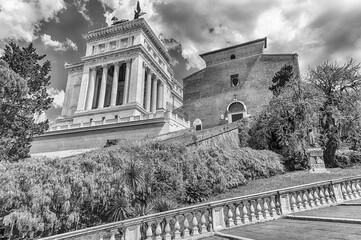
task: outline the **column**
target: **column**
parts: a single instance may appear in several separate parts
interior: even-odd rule
[[[99,95],[98,105],[98,109],[104,107],[104,103],[106,90],[106,83],[107,79],[108,67],[107,65],[103,65],[103,71],[101,83]]]
[[[158,89],[157,104],[157,109],[164,109],[164,102],[163,104],[164,96],[164,85],[162,81],[161,80],[159,86],[158,84]]]
[[[138,104],[139,106],[143,106],[144,102],[143,103],[144,93],[144,80],[145,74],[143,64],[143,60],[141,55],[139,55],[132,59],[130,78],[129,85],[128,99],[128,103]]]
[[[130,64],[131,64],[130,60],[127,60],[125,64],[126,64],[125,81],[124,86],[123,103],[124,104],[128,103],[128,98],[129,86],[130,70]]]
[[[157,85],[158,79],[155,78],[153,81],[152,94],[152,113],[156,113],[157,103],[156,105],[157,97]]]
[[[90,69],[90,79],[88,87],[87,97],[86,106],[86,110],[91,110],[92,108],[93,99],[94,95],[95,82],[96,76],[96,68],[94,67]]]
[[[84,66],[81,83],[79,94],[77,107],[77,111],[83,111],[85,108],[86,99],[88,86],[89,80],[89,68],[88,66]]]
[[[150,112],[151,98],[151,84],[152,78],[151,80],[152,74],[152,73],[150,69],[148,69],[147,76],[146,84],[146,88],[145,105],[146,111]]]
[[[119,73],[120,63],[115,63],[114,68],[114,72],[112,86],[111,96],[110,107],[112,107],[116,105],[117,94],[118,86],[118,79]]]

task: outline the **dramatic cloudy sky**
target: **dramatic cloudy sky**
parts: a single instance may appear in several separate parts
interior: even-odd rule
[[[172,56],[176,78],[180,80],[189,74],[204,67],[204,63],[198,55],[205,52],[268,36],[268,44],[267,53],[298,53],[302,72],[306,73],[309,66],[313,67],[326,60],[337,61],[341,64],[353,57],[357,62],[361,62],[361,0],[196,0],[140,0],[142,10],[147,13],[144,17],[149,23],[153,29],[164,41]],[[120,19],[132,19],[136,0],[0,0],[0,54],[2,49],[7,42],[14,40],[23,45],[33,42],[39,53],[47,54],[47,58],[52,62],[52,82],[50,92],[55,99],[53,108],[47,113],[48,117],[53,119],[60,113],[67,77],[64,67],[65,63],[79,62],[85,51],[85,43],[81,35],[88,31],[109,25],[111,17],[116,16]]]

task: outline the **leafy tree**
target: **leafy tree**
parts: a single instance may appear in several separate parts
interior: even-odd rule
[[[267,149],[277,152],[285,157],[285,166],[290,170],[303,169],[307,167],[307,156],[306,152],[307,148],[307,129],[316,127],[318,122],[317,111],[319,105],[318,92],[308,83],[306,83],[299,78],[293,78],[281,88],[279,88],[277,94],[272,98],[270,102],[259,115],[250,129],[250,135],[249,144],[252,148],[259,149]]]
[[[12,160],[18,156],[27,156],[27,150],[30,146],[28,140],[32,131],[31,126],[33,116],[29,113],[28,109],[24,108],[24,103],[26,102],[28,89],[26,81],[21,77],[9,68],[8,64],[2,60],[0,60],[0,133],[0,152],[1,160]]]
[[[284,65],[281,69],[280,71],[276,72],[275,76],[272,79],[273,86],[272,84],[269,88],[269,90],[271,90],[273,92],[274,96],[278,96],[280,93],[282,89],[293,77],[294,76],[293,71],[293,67],[290,65]]]
[[[18,118],[18,124],[9,124],[16,116],[9,116],[6,121],[9,123],[5,126],[3,126],[3,131],[7,131],[7,135],[1,135],[1,137],[9,138],[12,143],[13,148],[7,151],[9,160],[15,160],[27,157],[33,140],[33,136],[44,132],[48,127],[48,121],[37,123],[35,123],[33,117],[35,113],[41,113],[49,108],[53,100],[46,91],[50,83],[50,77],[49,73],[51,69],[50,61],[46,61],[41,64],[40,62],[44,60],[45,55],[38,55],[35,49],[31,43],[26,47],[20,48],[16,43],[12,42],[6,45],[4,55],[0,58],[8,64],[9,68],[22,77],[26,82],[26,96],[18,100],[17,110],[22,119]]]
[[[309,71],[309,78],[316,88],[322,93],[322,97],[321,101],[322,105],[319,110],[319,123],[322,143],[325,149],[324,154],[325,163],[330,167],[338,166],[335,156],[336,151],[343,143],[358,142],[357,138],[360,136],[360,123],[361,111],[360,104],[361,98],[360,93],[361,87],[360,64],[356,64],[352,59],[348,62],[340,67],[337,63],[326,62]]]

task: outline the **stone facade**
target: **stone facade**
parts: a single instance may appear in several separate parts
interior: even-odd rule
[[[138,139],[146,137],[153,137],[157,135],[191,127],[189,122],[170,113],[182,105],[183,85],[174,79],[170,63],[170,57],[166,49],[144,19],[140,19],[118,23],[108,27],[95,30],[84,35],[86,42],[86,53],[79,63],[65,65],[68,75],[65,97],[61,115],[46,134],[36,137],[30,153],[37,153],[61,150],[99,147],[104,146],[107,139],[116,138],[127,138]]]
[[[298,54],[264,54],[264,50],[267,45],[267,38],[261,39],[230,47],[206,53],[200,55],[206,62],[205,68],[187,77],[183,81],[184,87],[183,106],[175,111],[184,115],[190,121],[192,125],[201,129],[212,127],[232,122],[241,118],[253,115],[260,111],[264,105],[268,103],[272,96],[272,92],[268,88],[272,83],[272,79],[275,73],[281,69],[284,65],[293,65],[294,73],[299,75]]]

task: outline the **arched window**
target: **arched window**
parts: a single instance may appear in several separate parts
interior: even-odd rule
[[[193,125],[194,126],[196,131],[198,131],[202,130],[202,121],[198,118],[194,120]]]
[[[228,105],[227,109],[228,117],[228,121],[229,123],[234,122],[243,118],[247,116],[247,112],[245,104],[239,101],[235,100]]]
[[[231,60],[235,59],[236,57],[233,53],[230,57]]]

